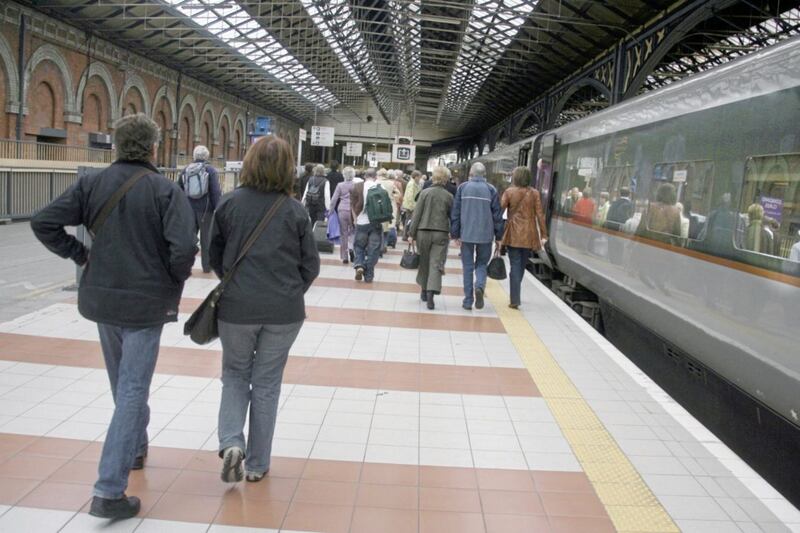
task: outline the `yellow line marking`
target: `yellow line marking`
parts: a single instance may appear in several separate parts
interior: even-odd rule
[[[679,533],[679,529],[646,484],[578,390],[558,364],[526,318],[519,312],[507,307],[507,295],[499,283],[490,280],[486,292],[513,343],[589,479],[618,531],[625,532]]]

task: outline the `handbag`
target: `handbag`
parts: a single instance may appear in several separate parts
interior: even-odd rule
[[[487,267],[487,274],[489,278],[496,280],[503,280],[507,278],[507,275],[505,262],[499,253],[499,246],[495,251],[494,256],[489,263]]]
[[[184,326],[184,334],[190,337],[193,342],[202,345],[209,343],[218,337],[217,314],[217,305],[223,293],[225,288],[232,278],[242,260],[258,238],[263,232],[279,208],[285,200],[287,196],[281,195],[262,218],[257,227],[252,231],[233,264],[221,281],[209,294],[198,308],[192,314]]]
[[[403,253],[400,264],[402,268],[411,270],[418,269],[420,262],[420,255],[416,252],[416,248],[413,244],[409,243],[408,247]]]

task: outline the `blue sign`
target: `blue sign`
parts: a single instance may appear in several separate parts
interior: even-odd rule
[[[781,222],[784,201],[780,198],[769,197],[761,196],[760,202],[764,210],[764,215],[773,218],[779,223]]]
[[[253,134],[257,136],[263,135],[267,135],[270,131],[271,123],[271,117],[266,117],[260,116],[255,118],[255,128]]]

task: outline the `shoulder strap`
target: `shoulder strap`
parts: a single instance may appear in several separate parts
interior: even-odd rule
[[[229,271],[225,274],[221,283],[221,288],[223,288],[229,283],[242,260],[253,245],[263,232],[276,213],[279,207],[284,203],[286,196],[282,194],[273,204],[263,217],[256,228],[252,232],[243,246],[237,258],[234,262]]]
[[[125,181],[122,186],[118,188],[108,201],[104,205],[88,231],[94,239],[105,222],[108,217],[128,191],[143,177],[154,172],[148,168],[143,168]]]

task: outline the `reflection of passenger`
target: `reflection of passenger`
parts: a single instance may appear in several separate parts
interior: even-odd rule
[[[680,235],[683,240],[685,240],[688,238],[690,226],[690,220],[685,214],[685,210],[683,205],[680,201],[675,204],[678,209],[680,214],[680,219],[681,223],[680,228]]]
[[[679,236],[681,235],[681,210],[676,204],[676,191],[674,186],[670,183],[663,183],[658,188],[656,194],[656,201],[651,203],[648,208],[646,228],[654,232],[663,233]]]
[[[583,192],[580,199],[573,205],[574,220],[591,225],[595,209],[595,205],[594,201],[591,197],[591,190],[587,187]]]
[[[691,200],[687,199],[684,204],[684,215],[689,221],[689,226],[688,237],[693,240],[697,240],[701,231],[704,220],[700,215],[692,212],[692,205]]]
[[[633,204],[630,198],[630,191],[626,186],[619,189],[619,197],[612,202],[608,209],[605,227],[613,230],[620,231],[622,225],[633,215]]]
[[[745,231],[744,247],[748,250],[760,253],[770,254],[773,250],[773,236],[771,231],[764,225],[764,209],[760,204],[754,203],[748,207],[747,213],[749,222]]]
[[[800,263],[800,240],[791,247],[789,255],[789,260]],[[800,236],[800,232],[798,232],[798,236]]]
[[[705,226],[698,237],[708,248],[717,253],[731,249],[733,242],[733,234],[738,215],[731,208],[731,193],[723,193],[720,204],[716,209],[710,213]]]
[[[581,197],[580,191],[577,187],[573,187],[568,193],[567,197],[563,204],[562,210],[562,214],[567,217],[571,217],[574,211],[574,207]]]
[[[599,197],[600,203],[597,209],[595,221],[599,226],[604,226],[606,221],[607,216],[610,205],[609,198],[609,193],[606,191],[602,191]]]

